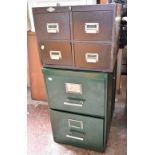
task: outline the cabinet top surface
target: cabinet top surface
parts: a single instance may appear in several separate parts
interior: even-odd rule
[[[103,4],[90,5],[86,5],[70,6],[57,6],[45,7],[33,8],[33,13],[45,13],[45,10],[47,13],[47,11],[51,13],[54,12],[61,12],[76,11],[103,11],[110,10],[114,10],[117,5],[121,5],[120,4],[112,3],[113,4],[109,4],[101,5]]]

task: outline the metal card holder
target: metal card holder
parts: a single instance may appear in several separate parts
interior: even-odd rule
[[[47,32],[50,33],[58,33],[59,31],[59,24],[57,23],[47,23]]]
[[[85,23],[85,33],[96,34],[94,33],[99,33],[99,23]]]
[[[61,51],[50,51],[50,58],[53,60],[60,60],[62,58]]]
[[[66,94],[67,93],[80,94],[82,94],[82,85],[81,84],[69,83],[65,83]]]
[[[68,119],[68,127],[70,128],[83,129],[83,121],[74,120],[72,119]]]
[[[87,63],[97,63],[99,58],[99,57],[98,53],[86,53],[85,55],[85,59]]]

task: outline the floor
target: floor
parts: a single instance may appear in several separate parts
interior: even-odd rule
[[[27,154],[30,155],[126,155],[127,153],[127,121],[126,112],[127,114],[126,107],[126,88],[127,80],[126,76],[122,76],[121,85],[121,93],[116,95],[116,101],[114,114],[112,122],[108,141],[106,151],[105,153],[99,153],[92,151],[75,147],[66,145],[59,144],[54,142],[53,139],[50,121],[48,111],[48,107],[47,102],[31,100],[31,93],[29,88],[28,91],[28,96],[27,103],[28,101],[27,110]]]

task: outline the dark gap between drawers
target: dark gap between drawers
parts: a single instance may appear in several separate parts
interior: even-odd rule
[[[55,108],[50,108],[48,109],[60,112],[64,112],[67,113],[80,115],[83,116],[88,116],[94,118],[94,117],[97,118],[101,119],[105,119],[105,117],[96,115],[82,114],[80,112],[80,114],[76,112],[67,111],[63,110],[53,109]]]

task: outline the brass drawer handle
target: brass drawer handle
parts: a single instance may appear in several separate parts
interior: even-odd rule
[[[48,23],[46,24],[47,28],[47,32],[50,33],[59,33],[59,23]]]
[[[85,140],[81,137],[72,136],[67,134],[66,137],[69,138],[78,140],[82,141]]]
[[[85,23],[85,33],[87,33],[94,34],[99,33],[99,23]]]
[[[78,102],[80,103],[80,104],[68,102],[64,102],[64,105],[73,106],[78,107],[82,107],[83,105],[83,101]]]
[[[99,58],[99,57],[98,53],[86,53],[85,55],[85,59],[87,63],[97,63]]]
[[[50,51],[50,58],[53,60],[60,60],[62,58],[61,51]]]

